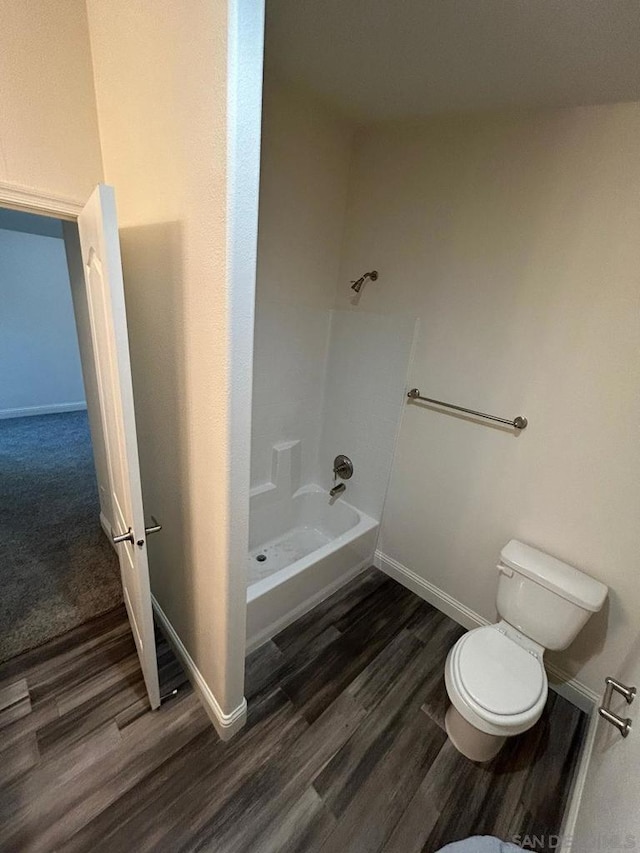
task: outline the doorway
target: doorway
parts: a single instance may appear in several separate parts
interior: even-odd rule
[[[119,560],[107,537],[109,514],[96,385],[82,280],[74,288],[70,268],[78,242],[77,224],[44,216],[0,208],[0,364],[0,482],[0,588],[0,662],[8,660],[122,604]]]
[[[22,212],[64,218],[61,224],[77,335],[67,331],[67,338],[77,339],[99,498],[99,519],[109,541],[116,546],[123,597],[151,708],[161,706],[147,551],[147,537],[164,529],[153,517],[151,527],[145,525],[123,279],[114,187],[98,184],[84,206],[35,193],[19,192],[0,183],[0,203]]]

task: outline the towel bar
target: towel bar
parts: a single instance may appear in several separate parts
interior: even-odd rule
[[[409,399],[422,401],[461,412],[511,426],[518,430],[524,430],[528,424],[527,418],[523,416],[517,416],[513,419],[507,419],[481,412],[459,406],[438,400],[421,396],[419,389],[414,388],[409,391],[407,395]]]

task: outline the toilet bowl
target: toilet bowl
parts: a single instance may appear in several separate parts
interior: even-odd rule
[[[496,755],[508,737],[524,732],[535,724],[541,715],[547,699],[548,685],[543,663],[544,649],[521,635],[505,622],[478,628],[464,635],[449,652],[445,668],[445,682],[451,705],[444,720],[449,737],[458,750],[474,761],[488,761]]]
[[[547,699],[548,683],[543,661],[545,649],[566,649],[591,615],[602,607],[608,591],[606,586],[575,568],[516,540],[511,540],[501,552],[497,601],[500,622],[471,630],[461,637],[448,653],[445,669],[445,684],[451,704],[446,712],[445,723],[448,736],[458,750],[473,761],[489,761],[496,755],[508,737],[517,735],[531,728],[541,716]]]

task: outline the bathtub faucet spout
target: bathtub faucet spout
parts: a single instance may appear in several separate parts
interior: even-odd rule
[[[346,487],[344,483],[339,483],[332,488],[329,493],[330,497],[334,497],[339,494],[340,494],[346,490]]]

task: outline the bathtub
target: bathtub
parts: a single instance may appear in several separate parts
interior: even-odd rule
[[[331,499],[328,493],[316,486],[306,486],[284,500],[265,500],[263,495],[253,496],[250,517],[250,549],[248,559],[247,624],[247,649],[254,648],[318,603],[371,563],[376,544],[379,523],[349,504],[342,495]]]

